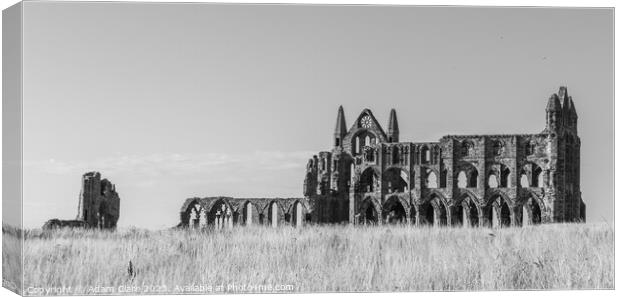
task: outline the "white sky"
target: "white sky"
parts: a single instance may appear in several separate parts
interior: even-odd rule
[[[436,141],[444,134],[539,133],[544,127],[546,99],[561,85],[567,85],[577,107],[582,148],[582,191],[590,221],[613,220],[612,164],[613,66],[612,10],[606,9],[330,6],[307,6],[116,3],[25,3],[24,19],[24,226],[39,227],[47,218],[75,218],[82,173],[97,170],[116,184],[121,198],[120,226],[163,228],[178,224],[179,209],[185,198],[196,196],[275,197],[301,196],[305,164],[314,152],[331,149],[337,106],[344,105],[348,125],[367,106],[386,127],[390,108],[397,108],[402,141]]]

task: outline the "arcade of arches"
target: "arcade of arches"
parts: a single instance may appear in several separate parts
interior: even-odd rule
[[[360,213],[356,218],[356,223],[365,225],[394,224],[429,225],[435,226],[488,227],[499,227],[524,226],[543,223],[542,210],[544,206],[542,201],[533,197],[518,205],[513,205],[501,195],[494,196],[488,203],[481,205],[475,197],[464,195],[449,205],[445,200],[438,195],[432,194],[429,199],[417,205],[409,205],[406,200],[395,195],[390,197],[382,204],[376,199],[369,197],[363,200]]]
[[[274,227],[283,226],[287,226],[300,227],[307,223],[311,222],[308,201],[302,198],[285,198],[267,199],[261,198],[239,199],[227,197],[210,197],[206,198],[193,198],[187,199],[181,209],[181,222],[179,226],[195,228],[202,228],[211,227],[217,229],[221,229],[232,228],[236,226],[244,226],[261,225]]]
[[[237,199],[221,197],[187,199],[180,211],[181,226],[214,226],[218,228],[229,228],[236,225],[299,226],[310,223],[399,224],[472,227],[477,226],[505,227],[557,222],[585,222],[586,206],[581,196],[580,181],[580,139],[577,132],[577,112],[565,86],[549,97],[545,111],[544,128],[533,134],[445,135],[436,141],[412,142],[400,140],[400,130],[395,109],[390,110],[387,126],[383,128],[370,109],[362,110],[351,125],[347,125],[343,106],[338,109],[332,147],[310,156],[304,171],[299,174],[304,178],[301,198],[259,198]]]

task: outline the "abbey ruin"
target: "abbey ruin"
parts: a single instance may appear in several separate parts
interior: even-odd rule
[[[446,135],[437,142],[400,142],[396,110],[391,110],[387,131],[383,129],[369,109],[364,109],[347,130],[343,107],[338,110],[332,149],[313,156],[307,163],[302,198],[261,198],[239,199],[227,197],[187,198],[180,211],[181,226],[197,227],[211,225],[221,229],[236,225],[267,224],[274,226],[289,224],[300,226],[306,223],[393,224],[481,226],[504,227],[556,222],[585,221],[585,204],[581,198],[580,183],[580,139],[577,132],[577,114],[574,103],[564,86],[547,101],[545,128],[538,134]]]
[[[115,186],[108,179],[101,179],[101,174],[98,172],[87,172],[82,177],[82,184],[78,202],[78,213],[75,220],[65,220],[53,219],[49,220],[43,225],[43,229],[49,229],[59,227],[87,227],[105,229],[115,229],[120,213],[120,199]]]

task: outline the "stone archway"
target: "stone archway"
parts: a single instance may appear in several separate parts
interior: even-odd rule
[[[301,202],[299,201],[295,201],[292,206],[291,208],[292,224],[294,227],[301,227],[304,225],[305,219],[305,208]]]
[[[464,226],[476,227],[480,226],[480,221],[479,219],[480,215],[478,205],[472,202],[470,202],[466,211],[468,215],[468,221],[466,225]]]
[[[434,225],[435,214],[434,213],[434,209],[429,200],[420,205],[419,210],[420,225]]]
[[[379,177],[375,170],[371,167],[368,167],[361,173],[359,181],[359,192],[362,193],[371,193],[375,191],[379,180]]]
[[[268,204],[267,219],[271,227],[277,227],[281,224],[284,219],[284,215],[282,207],[281,207],[277,201],[273,201]]]
[[[243,224],[247,226],[256,225],[256,224],[260,224],[260,220],[259,217],[260,213],[256,207],[251,201],[247,201],[243,206],[242,212],[243,214]]]
[[[479,216],[480,212],[479,207],[477,201],[471,193],[464,193],[458,201],[454,203],[451,213],[451,225],[457,226],[470,227],[479,227]]]
[[[407,210],[408,206],[403,203],[397,196],[392,196],[385,202],[382,208],[384,222],[388,224],[406,224],[408,221],[408,214]]]
[[[433,193],[428,200],[420,205],[420,216],[422,224],[426,224],[436,226],[444,226],[448,225],[448,212],[447,207],[444,201],[437,194]]]
[[[408,191],[409,187],[408,182],[408,176],[406,171],[402,169],[393,167],[386,170],[383,175],[383,180],[386,190],[385,192],[390,193],[402,193]]]
[[[493,195],[484,208],[484,212],[485,224],[490,227],[497,228],[509,227],[513,225],[512,207],[508,199],[502,195],[497,193]]]
[[[360,223],[373,225],[376,224],[380,224],[381,211],[378,205],[374,202],[372,198],[368,197],[362,203],[360,211],[361,219]]]
[[[543,211],[544,207],[543,202],[532,194],[530,196],[523,204],[520,215],[521,219],[522,226],[534,225],[541,224],[543,220]]]
[[[194,199],[196,200],[191,201],[187,207],[184,212],[184,217],[186,221],[183,221],[184,225],[190,228],[198,228],[206,226],[206,218],[205,209],[199,199]]]
[[[233,210],[229,204],[224,198],[220,198],[213,203],[208,211],[207,222],[209,225],[213,225],[217,229],[232,228],[233,224]]]

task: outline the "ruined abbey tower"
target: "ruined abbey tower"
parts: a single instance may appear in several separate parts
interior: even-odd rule
[[[101,174],[98,172],[87,172],[82,177],[82,185],[79,197],[78,206],[78,213],[75,220],[65,220],[54,218],[45,222],[42,229],[50,229],[64,227],[93,228],[106,229],[115,229],[120,213],[120,199],[115,187],[108,179],[101,179]]]
[[[304,194],[309,200],[313,221],[322,222],[381,223],[488,226],[514,226],[552,222],[585,221],[585,204],[581,198],[580,183],[580,140],[578,136],[576,107],[565,86],[549,98],[546,109],[546,122],[543,130],[536,134],[460,135],[443,136],[438,142],[400,142],[396,110],[391,110],[387,130],[383,129],[370,110],[364,109],[347,130],[343,107],[338,110],[332,150],[319,153],[308,161],[304,185]]]
[[[115,228],[119,217],[120,199],[114,185],[108,179],[101,179],[101,174],[98,172],[87,172],[82,177],[82,188],[80,194],[79,200],[77,220],[86,222],[91,227],[106,229],[111,229]]]

